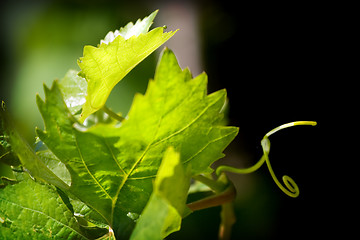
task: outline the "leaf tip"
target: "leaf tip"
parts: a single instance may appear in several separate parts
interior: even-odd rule
[[[89,107],[88,101],[87,103],[86,101],[83,107],[82,111],[80,115],[79,121],[82,125],[86,119],[93,113],[97,111],[97,109],[95,109],[91,108],[91,106]]]
[[[38,92],[36,95],[36,103],[39,109],[41,108],[42,104],[44,104],[44,102],[42,98],[40,96]]]
[[[148,15],[149,20],[153,21],[153,20],[156,16],[159,11],[159,9],[154,10],[149,16]]]

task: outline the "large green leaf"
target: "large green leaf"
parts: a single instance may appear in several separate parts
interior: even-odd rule
[[[182,216],[186,207],[186,203],[187,195],[190,183],[190,175],[183,167],[180,160],[180,156],[173,148],[169,148],[165,153],[154,184],[154,190],[148,203],[140,217],[132,234],[130,239],[135,240],[150,239],[154,240],[159,239],[163,239],[171,233],[180,229]]]
[[[87,129],[76,123],[65,104],[56,81],[51,89],[45,88],[45,103],[38,97],[37,102],[45,123],[45,131],[37,130],[37,134],[48,147],[67,167],[71,175],[72,182],[69,191],[95,210],[103,217],[114,230],[117,237],[129,235],[128,229],[132,229],[134,225],[132,218],[142,212],[150,197],[153,189],[152,183],[158,171],[164,152],[169,146],[173,146],[180,154],[182,164],[186,166],[191,162],[191,175],[195,175],[213,171],[209,166],[216,160],[223,156],[222,152],[237,134],[239,128],[220,126],[223,116],[223,110],[227,92],[223,90],[207,95],[207,77],[204,73],[193,79],[188,69],[181,70],[173,53],[169,49],[164,49],[153,80],[150,81],[145,95],[137,94],[135,98],[127,119],[119,126],[112,124],[99,124]]]
[[[0,190],[0,239],[75,239],[90,239],[80,229],[76,219],[53,188],[40,184],[29,179],[16,184],[7,186]]]
[[[87,79],[88,83],[86,101],[84,105],[80,120],[83,121],[91,114],[103,107],[110,93],[116,84],[139,63],[154,51],[175,34],[175,32],[171,32],[163,33],[164,27],[158,27],[149,32],[148,31],[157,12],[157,10],[141,21],[139,19],[135,25],[130,23],[114,33],[110,32],[101,43],[99,47],[87,46],[84,47],[83,56],[79,59],[78,64],[81,69],[80,75]]]

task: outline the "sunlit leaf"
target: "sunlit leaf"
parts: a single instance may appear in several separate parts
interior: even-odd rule
[[[120,29],[120,31],[110,32],[101,43],[98,47],[88,46],[84,46],[83,56],[79,59],[78,64],[81,69],[79,75],[85,78],[88,83],[86,101],[83,107],[82,113],[80,121],[84,121],[88,116],[101,108],[105,105],[106,101],[115,85],[121,80],[138,64],[159,47],[175,34],[175,32],[163,32],[164,27],[159,27],[154,29],[149,32],[148,31],[157,12],[156,10],[148,17],[142,20],[137,21],[135,25],[131,23]]]
[[[81,110],[82,107],[85,102],[87,83],[85,79],[79,76],[78,77],[78,72],[74,70],[69,70],[61,81],[59,81],[59,87],[61,91],[63,94],[64,100],[71,113],[74,114]]]
[[[223,109],[226,99],[226,91],[223,90],[207,95],[207,74],[202,74],[192,80],[189,70],[180,68],[174,55],[170,50],[165,49],[162,54],[153,80],[151,80],[145,95],[136,95],[127,119],[120,126],[113,124],[98,124],[88,129],[81,126],[72,118],[59,89],[56,81],[50,90],[45,86],[45,102],[38,97],[37,102],[45,123],[45,131],[37,130],[38,136],[68,169],[71,175],[72,182],[69,191],[100,214],[114,230],[116,237],[128,237],[135,224],[134,219],[141,214],[153,191],[153,181],[157,174],[164,153],[170,145],[181,154],[181,161],[185,168],[191,163],[190,174],[195,175],[212,171],[210,165],[216,160],[223,156],[222,152],[237,134],[238,128],[221,126],[223,115]]]
[[[16,184],[7,186],[0,190],[0,239],[90,239],[80,229],[77,223],[76,219],[57,194],[51,187],[37,183],[29,179]]]
[[[155,240],[164,238],[174,231],[180,230],[181,222],[183,213],[186,207],[186,200],[190,182],[190,174],[183,167],[180,160],[180,156],[173,148],[169,148],[165,153],[154,184],[154,190],[147,205],[138,221],[133,233],[131,236],[131,240],[151,239]]]

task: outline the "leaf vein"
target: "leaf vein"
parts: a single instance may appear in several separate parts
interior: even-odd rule
[[[109,198],[112,200],[113,200],[111,196],[109,194],[98,181],[95,177],[90,171],[83,158],[80,148],[79,148],[77,139],[75,136],[76,149],[77,147],[78,152],[82,162],[88,173],[93,179],[95,182],[108,197]]]
[[[122,173],[125,174],[126,174],[126,173],[121,166],[117,160],[109,144],[106,139],[107,138],[103,136],[104,141],[106,146],[110,152],[113,159],[119,168]]]
[[[206,145],[197,152],[192,156],[190,157],[185,161],[182,163],[184,164],[190,161],[206,149],[209,145],[221,140],[224,138],[225,138],[233,134],[233,131],[225,135],[222,135],[221,137],[214,139],[206,144]]]
[[[101,78],[103,78],[103,73],[99,63],[98,63],[97,59],[96,59],[91,51],[89,51],[89,53],[91,56],[91,57],[94,61],[95,62],[100,74],[101,74]],[[89,83],[89,80],[88,81]]]
[[[184,131],[197,121],[203,115],[204,115],[209,108],[216,104],[217,101],[215,101],[211,104],[210,104],[203,109],[198,116],[195,117],[195,118],[182,128],[171,134],[164,138],[157,141],[158,142],[153,143],[153,146],[155,146],[179,134]]]
[[[89,239],[87,237],[83,235],[75,229],[67,225],[52,217],[45,213],[38,210],[37,210],[22,206],[18,204],[7,200],[3,198],[0,198],[3,201],[7,203],[11,204],[28,211],[37,213],[43,215],[48,218],[49,218],[63,226],[75,232],[79,235],[85,238],[85,239]]]

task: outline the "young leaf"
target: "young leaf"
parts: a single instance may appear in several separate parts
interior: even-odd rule
[[[165,153],[154,184],[154,190],[146,207],[141,215],[131,236],[131,240],[152,239],[163,239],[171,233],[180,229],[182,216],[186,207],[186,200],[190,182],[190,174],[184,170],[180,160],[180,155],[170,147]]]
[[[67,167],[71,175],[72,183],[69,191],[95,210],[103,217],[114,230],[116,237],[119,237],[133,227],[134,223],[131,217],[141,213],[149,199],[152,192],[152,182],[158,171],[164,152],[169,146],[173,146],[180,154],[183,165],[191,164],[191,176],[213,171],[209,166],[216,160],[223,156],[222,152],[237,134],[239,128],[220,126],[223,116],[223,108],[226,98],[226,91],[222,90],[207,96],[207,78],[205,73],[193,79],[188,69],[181,70],[173,53],[169,49],[164,49],[156,71],[154,80],[150,81],[147,91],[145,95],[136,95],[127,119],[119,126],[112,124],[97,124],[89,129],[79,128],[70,115],[56,82],[51,89],[45,88],[45,103],[38,97],[37,102],[45,123],[45,131],[37,130],[38,136],[48,147]]]
[[[59,87],[64,96],[64,100],[71,113],[74,114],[81,110],[82,107],[85,102],[87,83],[85,79],[79,76],[78,77],[78,72],[74,70],[69,70],[63,79],[59,81]]]
[[[8,185],[4,188],[0,190],[0,221],[0,239],[90,239],[82,233],[73,215],[53,189],[45,185],[39,184],[29,179],[13,185]]]
[[[83,55],[78,62],[81,71],[79,75],[85,78],[88,83],[86,101],[83,107],[82,113],[80,121],[84,121],[88,116],[103,107],[110,93],[116,84],[138,64],[175,34],[175,32],[171,32],[163,33],[164,27],[158,27],[149,32],[148,31],[157,12],[156,11],[141,21],[139,19],[135,25],[131,23],[114,33],[110,32],[101,43],[99,47],[87,46],[84,47]]]
[[[133,36],[137,36],[141,34],[146,34],[152,24],[154,19],[157,14],[158,10],[156,10],[151,14],[147,17],[146,17],[142,20],[138,19],[134,26],[133,22],[129,22],[126,26],[119,29],[120,30],[115,30],[115,32],[110,31],[105,37],[103,41],[102,39],[100,42],[101,45],[103,43],[108,44],[113,41],[116,37],[120,35],[121,36],[125,39],[127,39]]]

